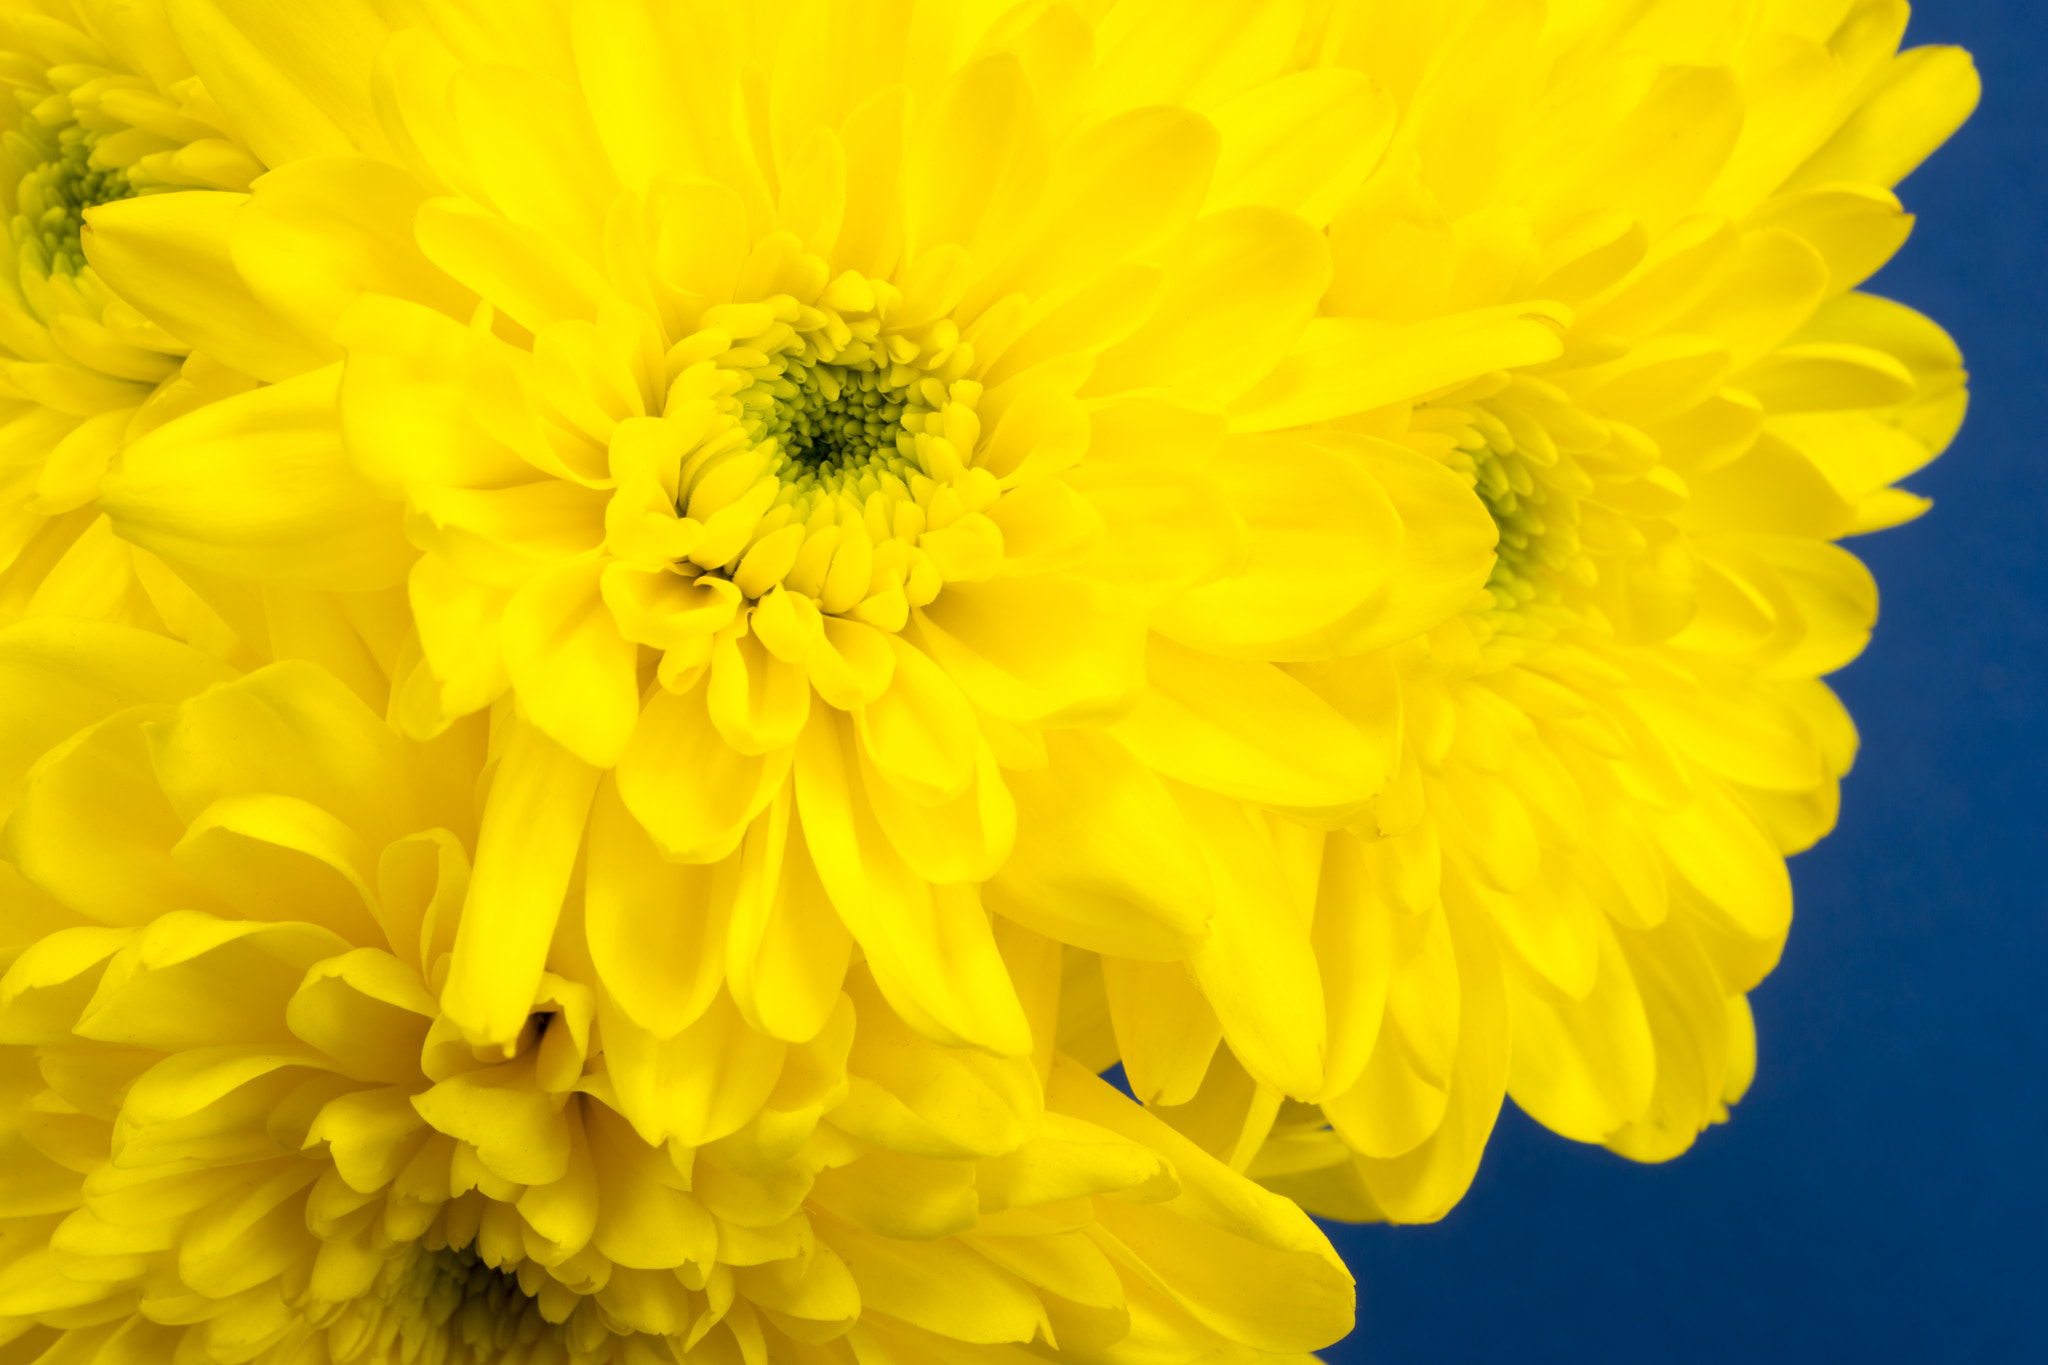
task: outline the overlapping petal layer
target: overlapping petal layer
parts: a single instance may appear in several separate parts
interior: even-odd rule
[[[264,170],[188,63],[161,4],[15,3],[0,8],[0,41],[11,99],[3,114],[4,154],[0,154],[0,209],[9,219],[13,261],[0,292],[0,620],[31,611],[154,616],[160,605],[144,591],[109,590],[107,565],[129,560],[93,507],[98,481],[123,442],[198,406],[251,388],[270,371],[250,361],[266,338],[263,322],[206,355],[192,355],[194,337],[173,336],[112,290],[84,257],[79,242],[84,212],[100,204],[194,188],[243,190]],[[188,601],[158,572],[159,594],[173,613]]]
[[[572,901],[517,1040],[474,1048],[433,996],[470,924],[462,905],[480,844],[476,789],[514,780],[520,737],[464,720],[428,744],[401,739],[331,672],[299,659],[239,675],[180,643],[126,628],[43,618],[0,633],[11,696],[51,716],[42,755],[12,754],[6,914],[13,962],[0,986],[0,1053],[7,1089],[0,1321],[31,1358],[296,1362],[943,1359],[1013,1343],[1100,1360],[1298,1352],[1332,1341],[1350,1322],[1350,1280],[1313,1224],[1051,1049],[1010,1060],[933,1044],[895,1018],[864,968],[832,984],[823,1023],[796,1046],[753,1029],[713,975],[708,1003],[644,1029],[621,1006],[638,982],[599,969],[601,876]],[[1058,946],[1019,931],[1004,946],[1042,1013],[1058,1000]]]
[[[1906,521],[1926,503],[1892,486],[1947,445],[1966,405],[1959,355],[1932,322],[1857,290],[1911,227],[1891,189],[1969,113],[1977,84],[1962,53],[1898,50],[1903,0],[1064,5],[386,4],[178,0],[155,10],[80,4],[71,30],[181,100],[262,174],[92,207],[75,276],[112,333],[188,358],[93,421],[26,387],[17,468],[68,469],[76,502],[31,506],[6,611],[28,615],[1,735],[20,973],[6,1007],[45,1058],[14,1089],[23,1139],[84,1180],[80,1203],[23,1211],[20,1330],[106,1361],[156,1358],[178,1330],[208,1359],[352,1360],[444,1337],[480,1359],[941,1355],[1020,1342],[1075,1355],[1295,1352],[1336,1335],[1347,1293],[1314,1234],[1233,1171],[1336,1217],[1436,1218],[1465,1191],[1504,1096],[1562,1134],[1648,1160],[1674,1156],[1743,1093],[1756,1059],[1745,994],[1777,960],[1792,913],[1783,859],[1827,832],[1856,734],[1824,683],[1868,638],[1876,591],[1836,539]],[[16,24],[66,97],[33,117],[101,118],[45,17]],[[185,1193],[122,1223],[112,1191],[145,1166]],[[150,1066],[190,1110],[127,1110]],[[82,464],[48,453],[78,415],[100,443]],[[1119,1060],[1147,1116],[1086,1079]],[[224,1015],[205,986],[172,982],[263,981]],[[179,1132],[241,1155],[183,1168]]]

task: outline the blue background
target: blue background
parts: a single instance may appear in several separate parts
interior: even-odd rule
[[[2048,9],[2040,0],[1918,0],[1908,43],[1959,43],[1975,52],[1987,91],[1976,117],[1901,190],[1920,225],[1902,254],[1869,287],[1937,318],[1960,342],[1973,375],[1974,407],[1957,445],[1909,484],[1938,503],[1919,523],[1851,543],[1880,580],[1883,618],[1870,651],[1835,679],[1865,740],[1834,836],[1792,862],[1798,909],[1784,962],[1752,997],[1760,1035],[1759,1079],[1735,1115],[1674,1164],[1648,1168],[1552,1136],[1508,1105],[1471,1193],[1441,1224],[1420,1228],[1330,1227],[1360,1281],[1359,1330],[1325,1356],[1338,1365],[1458,1361],[2048,1361],[2048,915],[2044,876],[2044,666],[2048,666],[2043,543],[2048,515]]]

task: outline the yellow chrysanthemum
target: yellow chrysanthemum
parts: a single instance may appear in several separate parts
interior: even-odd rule
[[[1020,1055],[1031,1043],[977,888],[1010,854],[1021,805],[1063,803],[1013,776],[1078,762],[1097,803],[1147,758],[1175,775],[1340,824],[1359,813],[1382,778],[1366,739],[1265,658],[1393,642],[1434,624],[1485,578],[1493,525],[1452,472],[1400,445],[1335,430],[1297,431],[1300,377],[1285,361],[1331,281],[1324,223],[1379,156],[1383,135],[1330,157],[1295,134],[1384,118],[1385,100],[1356,72],[1290,72],[1298,15],[1224,6],[1163,66],[1156,47],[1168,12],[1140,5],[1093,28],[1074,8],[1027,4],[998,19],[851,4],[777,32],[778,9],[627,5],[541,8],[567,40],[430,21],[337,55],[253,27],[193,55],[212,87],[259,90],[254,63],[330,100],[320,137],[242,196],[180,194],[95,211],[87,251],[140,307],[196,337],[275,338],[277,385],[209,408],[132,446],[104,491],[121,536],[199,570],[357,592],[407,582],[420,651],[392,713],[419,736],[509,694],[530,735],[510,745],[443,1003],[478,1043],[518,1030],[601,773],[666,860],[701,866],[701,914],[736,925],[725,959],[731,994],[750,1023],[793,1042],[818,1029],[855,944],[892,1005],[933,1039]],[[1204,941],[1212,896],[1185,860],[1134,875],[1121,848],[1084,870],[1111,895],[1016,878],[998,904],[1013,920],[1092,948],[1177,960]],[[695,969],[647,953],[667,905],[602,844],[592,873],[613,887],[599,968],[619,975]],[[1550,353],[1556,309],[1545,304],[1477,317],[1473,342],[1494,364]],[[1379,401],[1470,372],[1465,354],[1398,361]],[[380,24],[346,4],[353,33]]]
[[[1463,1192],[1505,1092],[1558,1131],[1648,1159],[1674,1154],[1741,1093],[1755,1056],[1743,994],[1777,958],[1791,910],[1781,857],[1825,832],[1854,733],[1818,677],[1854,655],[1875,612],[1868,576],[1829,540],[1903,520],[1923,504],[1889,486],[1945,445],[1963,410],[1960,359],[1932,323],[1854,290],[1905,238],[1894,185],[1968,113],[1976,82],[1960,53],[1899,53],[1903,0],[1499,0],[962,5],[508,4],[176,0],[187,57],[270,171],[246,193],[154,194],[92,209],[83,248],[102,279],[164,332],[264,383],[141,434],[101,486],[127,576],[180,582],[198,604],[161,625],[241,665],[319,657],[421,745],[492,716],[494,767],[437,1011],[476,1056],[515,1056],[566,942],[599,992],[609,1056],[731,1027],[779,1048],[819,1047],[850,981],[933,1045],[1018,1060],[1046,1047],[1055,1003],[1067,1051],[1094,1067],[1122,1058],[1139,1096],[1209,1153],[1329,1213],[1434,1218]]]
[[[0,620],[53,603],[62,611],[104,589],[106,560],[119,556],[90,506],[108,461],[124,440],[204,403],[246,390],[256,382],[212,358],[187,359],[189,347],[111,293],[83,257],[79,241],[84,212],[103,203],[188,188],[243,191],[264,168],[238,140],[183,56],[160,4],[12,0],[0,8],[0,55],[9,92],[0,168],[15,263],[0,292],[0,596]]]
[[[1325,1345],[1349,1327],[1350,1279],[1314,1225],[1052,1050],[1009,1060],[934,1045],[897,1021],[859,969],[811,1042],[793,1047],[751,1031],[721,994],[691,1026],[658,1036],[634,1026],[589,964],[577,896],[514,1043],[474,1049],[433,998],[462,927],[478,790],[507,772],[479,717],[426,744],[400,739],[341,680],[303,660],[241,674],[164,636],[75,620],[37,619],[0,634],[0,673],[14,717],[6,757],[6,976],[0,979],[0,1337],[9,1361],[366,1364],[965,1361],[1015,1342],[1091,1360],[1250,1359]],[[1018,939],[1011,956],[1055,1000],[1059,959]]]
[[[1413,1221],[1441,1216],[1469,1183],[1504,1091],[1555,1131],[1648,1161],[1673,1157],[1744,1092],[1757,1060],[1745,994],[1778,959],[1792,914],[1783,860],[1830,829],[1857,736],[1820,676],[1860,652],[1875,618],[1876,591],[1862,565],[1828,541],[1897,524],[1927,504],[1888,485],[1940,453],[1966,407],[1959,354],[1938,328],[1905,308],[1851,290],[1896,251],[1911,226],[1889,189],[1955,128],[1977,97],[1967,56],[1940,48],[1895,55],[1904,5],[1777,6],[1747,29],[1664,24],[1624,7],[1581,23],[1502,5],[1403,54],[1353,33],[1339,50],[1409,97],[1389,158],[1331,226],[1336,277],[1316,327],[1388,328],[1468,304],[1555,299],[1571,320],[1550,356],[1354,417],[1332,404],[1315,413],[1428,454],[1463,475],[1500,530],[1487,589],[1457,617],[1390,651],[1292,664],[1290,671],[1377,740],[1388,779],[1367,820],[1327,837],[1217,809],[1200,826],[1220,882],[1263,904],[1267,960],[1231,994],[1143,964],[1107,959],[1080,1051],[1100,1061],[1119,1051],[1139,1091],[1208,1144],[1323,1213]]]

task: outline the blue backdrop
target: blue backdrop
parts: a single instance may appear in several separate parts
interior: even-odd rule
[[[1852,543],[1881,583],[1883,616],[1871,650],[1836,679],[1865,740],[1834,836],[1792,863],[1798,909],[1784,963],[1753,997],[1760,1038],[1759,1078],[1734,1117],[1674,1164],[1647,1168],[1556,1138],[1508,1107],[1470,1195],[1438,1226],[1330,1228],[1360,1281],[1359,1330],[1327,1356],[1339,1365],[1458,1361],[2048,1361],[2048,899],[2043,876],[2048,744],[2044,744],[2048,506],[2048,8],[2038,0],[1917,0],[1909,43],[1959,43],[1976,53],[1987,91],[1976,118],[1902,189],[1920,225],[1902,255],[1868,287],[1927,311],[1958,338],[1973,374],[1974,408],[1956,446],[1910,485],[1938,503],[1919,523]]]

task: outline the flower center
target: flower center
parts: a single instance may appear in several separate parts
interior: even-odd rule
[[[1555,470],[1520,447],[1508,422],[1482,397],[1434,405],[1417,413],[1416,425],[1448,435],[1453,446],[1445,462],[1467,478],[1499,530],[1495,564],[1484,587],[1488,598],[1470,616],[1494,651],[1514,650],[1554,637],[1576,618],[1566,601],[1568,584],[1590,587],[1596,579],[1580,544],[1578,499],[1558,481]]]
[[[762,433],[777,440],[797,468],[783,470],[785,483],[808,474],[828,482],[878,462],[885,464],[896,458],[900,419],[917,397],[905,386],[895,386],[873,367],[849,368],[830,364],[792,365],[766,387],[776,398]]]
[[[473,1248],[432,1250],[421,1248],[386,1269],[381,1302],[371,1297],[350,1303],[351,1315],[335,1323],[327,1341],[336,1365],[371,1365],[389,1360],[433,1360],[445,1365],[493,1365],[520,1348],[522,1359],[531,1353],[532,1343],[549,1336],[569,1347],[564,1328],[546,1319],[539,1302],[524,1291],[516,1274],[484,1264]],[[569,1349],[565,1358],[579,1362],[587,1357]]]
[[[665,416],[693,433],[676,474],[668,514],[691,523],[689,530],[615,518],[612,549],[629,557],[669,546],[664,556],[684,572],[729,580],[745,599],[757,600],[781,587],[830,614],[849,614],[886,630],[902,630],[910,609],[931,602],[945,579],[966,572],[991,573],[1002,545],[982,512],[1001,496],[994,474],[972,464],[980,434],[980,384],[963,379],[974,353],[945,319],[909,333],[887,331],[887,315],[899,296],[887,285],[846,276],[814,306],[787,296],[707,310],[701,330],[672,348]]]
[[[92,166],[92,155],[101,135],[85,128],[68,116],[46,120],[44,107],[61,95],[37,101],[31,92],[18,92],[29,109],[18,129],[6,136],[19,163],[33,167],[23,178],[17,194],[17,210],[12,226],[17,253],[32,253],[43,274],[75,275],[86,265],[80,241],[85,209],[134,196],[126,171]]]

